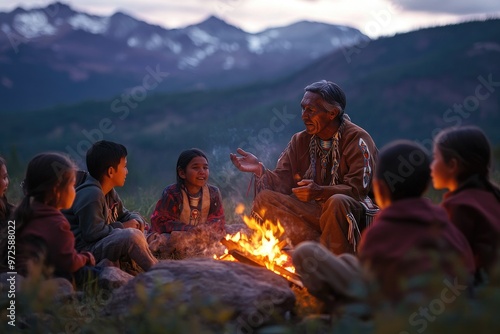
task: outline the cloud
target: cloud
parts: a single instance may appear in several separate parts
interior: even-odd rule
[[[459,15],[480,14],[486,14],[500,11],[500,1],[496,0],[477,0],[473,1],[469,0],[394,0],[387,0],[392,4],[404,10],[413,11],[437,13],[443,13]]]
[[[203,21],[210,15],[215,15],[229,23],[248,32],[256,33],[268,28],[287,25],[302,20],[306,20],[351,26],[359,29],[373,38],[383,35],[389,35],[399,32],[404,32],[424,27],[454,23],[466,19],[483,18],[491,16],[500,16],[500,0],[350,0],[181,0],[73,0],[59,0],[76,10],[91,14],[105,16],[111,15],[117,11],[122,11],[140,20],[159,25],[169,29],[183,27]],[[10,0],[0,2],[0,11],[10,11],[20,5],[29,8],[46,6],[56,0]],[[381,13],[389,11],[391,14],[389,18],[380,23]]]

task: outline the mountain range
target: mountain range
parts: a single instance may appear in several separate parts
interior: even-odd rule
[[[144,63],[137,67],[137,77],[130,76],[130,90],[125,89],[108,97],[94,97],[86,101],[31,110],[0,109],[0,155],[7,157],[11,164],[10,173],[22,171],[27,161],[36,153],[46,150],[65,151],[83,168],[86,150],[92,142],[103,138],[123,143],[129,150],[129,174],[125,191],[145,187],[161,187],[175,180],[175,161],[182,150],[196,146],[207,152],[210,162],[212,182],[219,186],[225,195],[245,192],[250,177],[237,172],[227,157],[239,147],[255,154],[271,169],[292,134],[304,128],[300,115],[300,100],[307,84],[324,79],[335,81],[344,89],[347,97],[346,112],[352,120],[370,133],[379,147],[392,140],[402,138],[418,141],[431,151],[433,137],[441,128],[472,123],[483,128],[496,150],[496,157],[500,156],[500,19],[491,19],[423,29],[374,40],[360,37],[358,43],[314,56],[303,50],[302,61],[283,69],[280,75],[253,75],[262,69],[256,65],[246,72],[250,77],[230,79],[242,82],[224,85],[203,85],[201,80],[220,80],[230,73],[222,67],[213,65],[203,70],[206,59],[194,67],[179,69],[179,62],[174,63],[178,72],[189,78],[200,77],[198,83],[182,87],[145,89],[144,78],[148,75],[149,85],[154,83],[157,62]],[[41,76],[32,85],[37,88],[17,98],[41,105],[51,103],[41,101],[58,77],[46,64],[35,63],[24,71],[29,79],[31,69]],[[44,59],[47,49],[36,43],[26,43],[19,46],[17,58]],[[86,38],[72,40],[76,51],[80,46],[91,48],[90,42],[104,37],[81,31],[71,31]],[[70,80],[53,93],[56,97],[74,89],[78,84]],[[163,66],[161,62],[160,74],[156,73],[157,82],[168,82],[175,74],[162,75]],[[221,20],[211,18],[200,25],[207,25],[224,24]],[[237,34],[238,28],[228,27],[228,35]],[[216,33],[211,31],[212,36],[225,35],[225,28]],[[130,54],[144,50],[129,47]],[[297,24],[280,29],[292,31]],[[29,53],[22,52],[22,47],[33,48]],[[123,84],[118,78],[117,70],[110,75]],[[255,60],[266,53],[253,53]],[[300,29],[290,35],[299,38]],[[1,53],[2,59],[13,50]],[[214,77],[203,75],[213,70]],[[2,106],[6,97],[1,90]],[[312,27],[315,23],[297,23]]]
[[[126,14],[118,12],[109,17],[92,15],[76,11],[67,5],[58,2],[46,7],[27,10],[18,8],[8,13],[0,13],[0,93],[3,97],[1,109],[17,110],[36,109],[86,100],[107,98],[131,89],[141,84],[145,76],[151,71],[168,73],[168,77],[155,87],[155,91],[178,91],[201,90],[230,87],[255,81],[267,81],[303,67],[312,61],[340,48],[344,48],[370,39],[356,29],[350,27],[303,21],[287,26],[267,29],[259,33],[248,33],[213,16],[200,23],[177,29],[167,29],[138,20]]]

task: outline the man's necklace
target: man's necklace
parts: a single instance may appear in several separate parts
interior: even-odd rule
[[[318,152],[320,158],[321,168],[321,178],[323,182],[326,181],[326,177],[327,173],[326,172],[327,168],[331,155],[331,154],[333,147],[333,139],[327,140],[326,141],[321,139],[322,138],[317,138],[319,139]]]

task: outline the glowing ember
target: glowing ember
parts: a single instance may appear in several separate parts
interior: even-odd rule
[[[270,270],[283,276],[282,272],[275,270],[275,264],[294,274],[295,269],[291,264],[290,256],[280,250],[284,243],[280,241],[284,233],[284,229],[278,220],[276,224],[267,220],[261,224],[253,218],[242,215],[244,223],[253,231],[250,235],[243,234],[239,232],[233,235],[227,234],[225,239],[238,244],[239,249],[256,258]],[[234,257],[228,254],[228,250],[226,248],[226,254],[218,258],[214,256],[214,258],[221,260],[235,261]],[[241,204],[236,207],[236,213],[242,214],[244,208]]]

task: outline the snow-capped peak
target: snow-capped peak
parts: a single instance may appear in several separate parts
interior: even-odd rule
[[[56,33],[57,29],[50,23],[46,14],[41,10],[33,10],[27,12],[16,14],[13,20],[13,27],[17,32],[23,36],[28,39],[38,37],[45,35],[52,35]]]
[[[68,22],[74,29],[78,29],[86,31],[95,34],[100,34],[106,32],[109,24],[109,18],[107,17],[87,16],[89,15],[79,13],[69,18]]]

